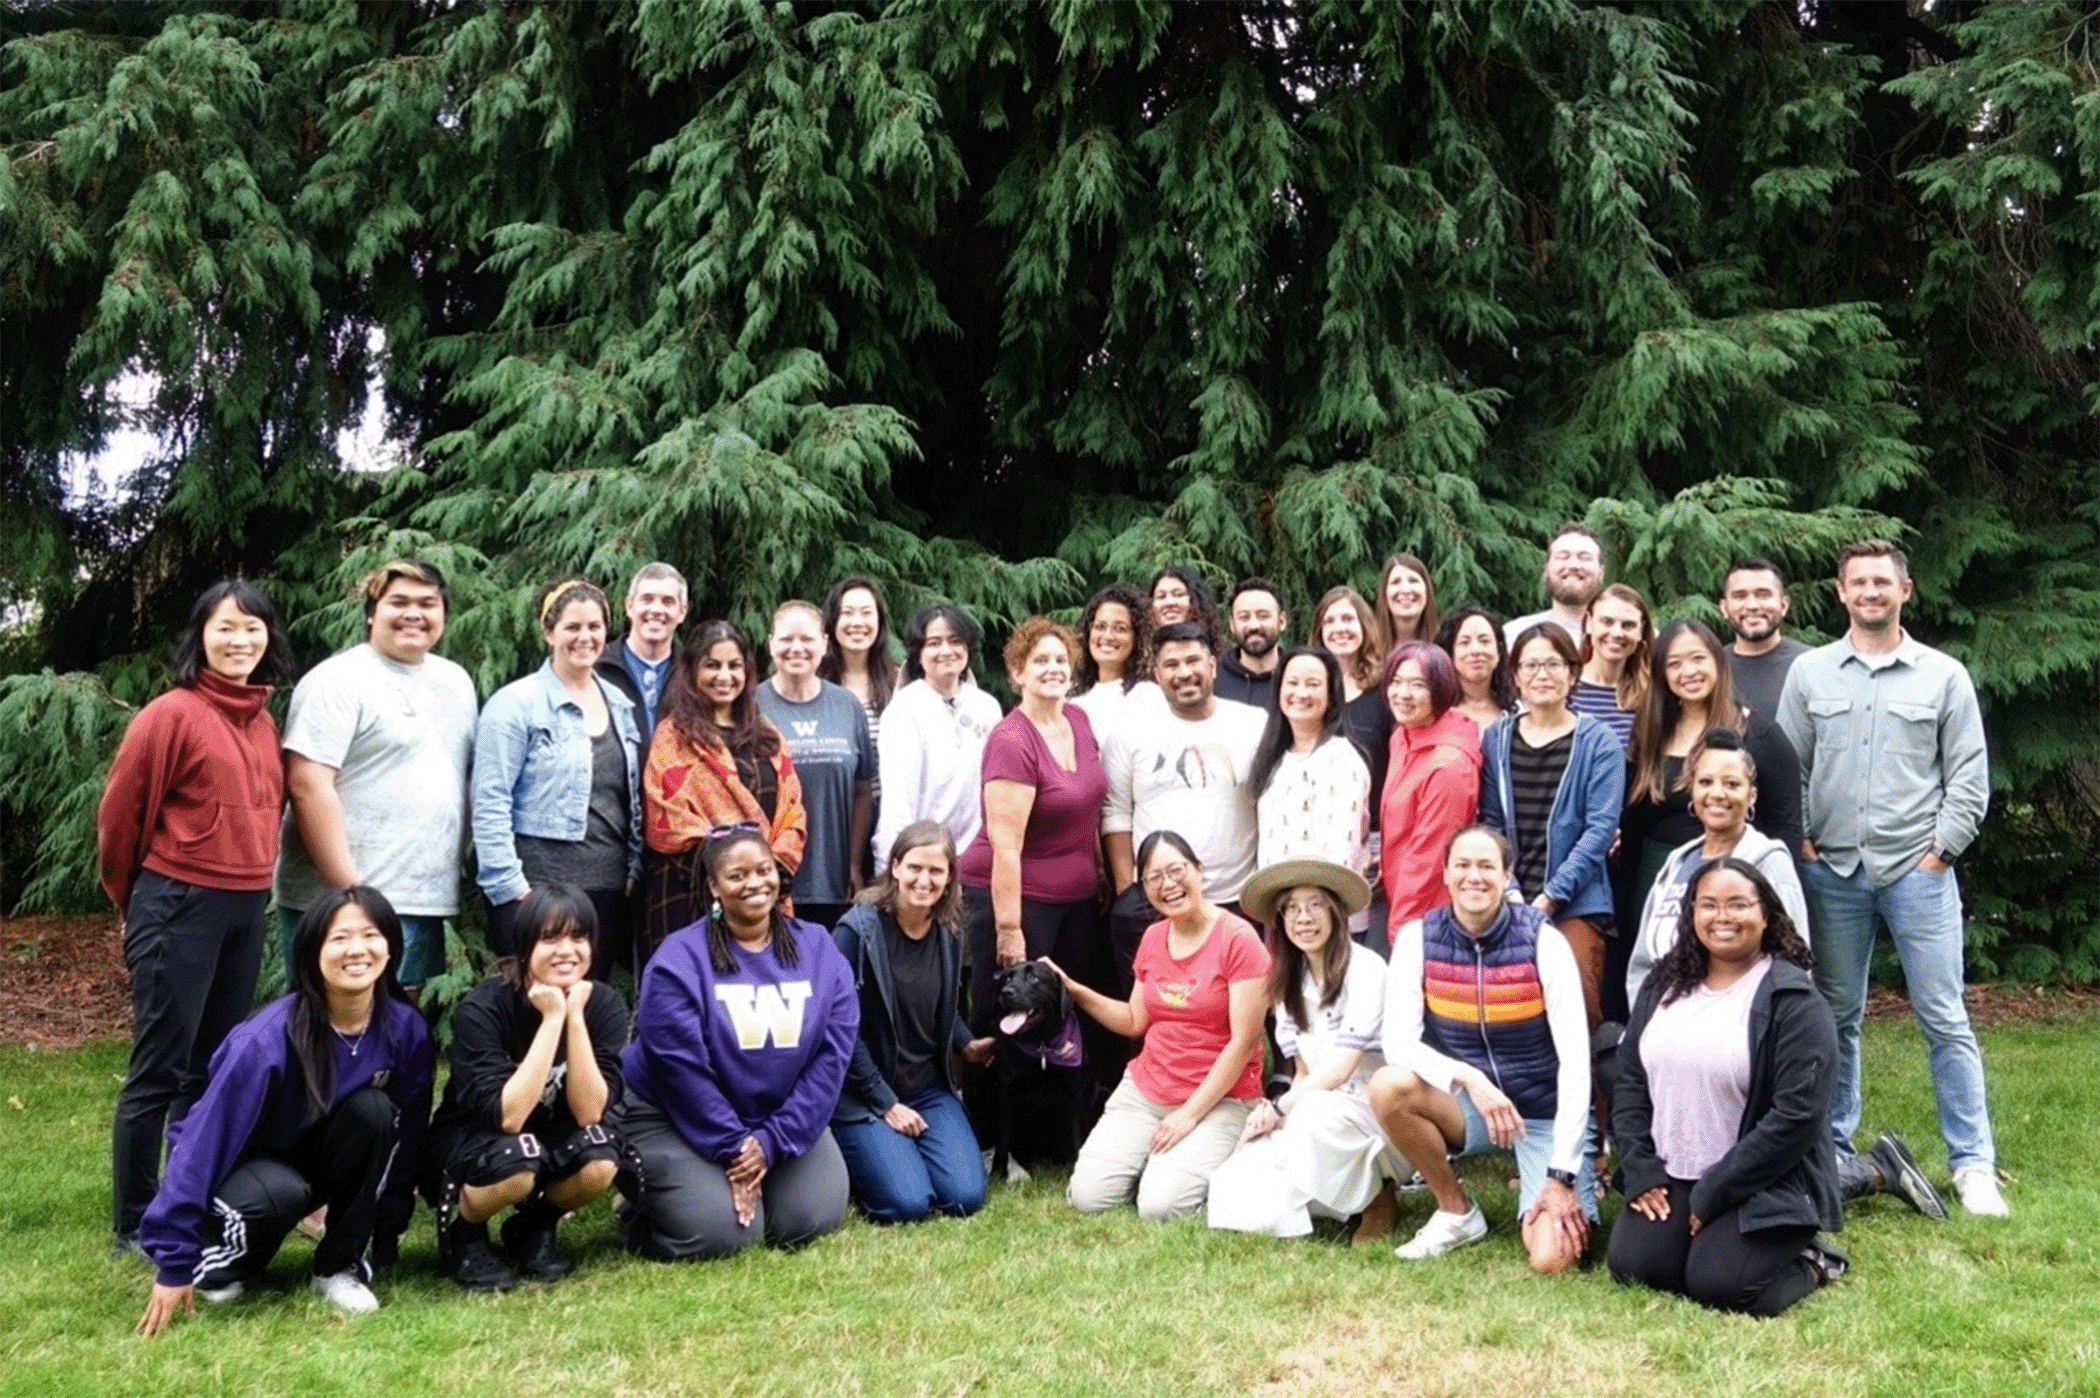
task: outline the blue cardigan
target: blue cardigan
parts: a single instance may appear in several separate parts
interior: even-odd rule
[[[1609,726],[1590,715],[1578,715],[1569,760],[1548,818],[1545,893],[1555,902],[1555,918],[1593,918],[1615,910],[1606,861],[1624,806],[1626,779],[1625,750]],[[1496,720],[1484,733],[1479,821],[1501,831],[1514,847],[1517,839],[1509,758],[1518,716],[1512,715]]]

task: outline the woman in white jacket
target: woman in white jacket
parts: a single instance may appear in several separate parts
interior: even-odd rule
[[[1810,941],[1811,929],[1792,849],[1748,824],[1757,802],[1757,768],[1739,733],[1726,727],[1710,729],[1686,757],[1683,782],[1704,834],[1672,850],[1646,896],[1637,938],[1631,952],[1627,981],[1628,1003],[1635,1002],[1653,966],[1676,944],[1684,892],[1696,871],[1711,860],[1732,854],[1754,865],[1773,887],[1803,940]]]

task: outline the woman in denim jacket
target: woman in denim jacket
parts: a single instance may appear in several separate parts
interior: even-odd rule
[[[600,936],[591,978],[605,980],[616,962],[631,962],[631,926],[625,908],[638,876],[641,845],[641,805],[638,793],[639,735],[633,701],[598,680],[593,671],[606,643],[609,608],[604,592],[585,580],[567,579],[543,588],[534,605],[550,654],[539,670],[497,691],[482,710],[476,738],[472,793],[472,827],[481,888],[490,905],[490,942],[500,957],[516,954],[510,926],[517,907],[531,887],[560,880],[585,890],[598,914]]]

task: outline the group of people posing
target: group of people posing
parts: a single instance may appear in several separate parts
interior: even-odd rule
[[[206,591],[176,645],[174,689],[139,712],[112,767],[100,814],[103,887],[125,913],[135,1044],[113,1131],[114,1246],[156,1264],[148,1334],[193,1302],[240,1296],[302,1219],[318,1231],[313,1288],[348,1312],[376,1309],[371,1269],[391,1262],[420,1188],[436,1214],[441,1266],[470,1290],[560,1279],[559,1220],[613,1189],[629,1247],[663,1260],[806,1242],[840,1225],[852,1200],[882,1223],[975,1212],[993,1163],[1071,1165],[1070,1202],[1293,1237],[1330,1218],[1368,1242],[1398,1222],[1400,1187],[1419,1181],[1436,1204],[1398,1255],[1428,1259],[1488,1233],[1451,1162],[1478,1149],[1516,1153],[1519,1231],[1534,1267],[1560,1272],[1589,1257],[1605,1161],[1627,1199],[1606,1249],[1615,1276],[1770,1315],[1842,1272],[1840,1200],[1883,1190],[1944,1217],[1938,1191],[1894,1135],[1860,1152],[1859,1028],[1876,921],[1891,931],[1927,1041],[1955,1191],[1969,1212],[2003,1215],[1979,1053],[1962,1004],[1962,908],[1952,867],[1985,814],[1988,766],[1974,691],[1960,665],[1902,630],[1908,565],[1885,540],[1848,546],[1837,563],[1847,634],[1815,651],[1783,635],[1785,580],[1768,560],[1738,561],[1719,596],[1734,643],[1690,618],[1656,628],[1638,591],[1606,582],[1600,541],[1569,525],[1546,546],[1547,611],[1505,623],[1477,606],[1442,614],[1424,561],[1390,558],[1373,601],[1344,586],[1322,596],[1299,646],[1278,587],[1249,577],[1218,601],[1193,569],[1101,589],[1073,627],[1031,616],[1005,639],[1010,713],[974,678],[983,633],[962,607],[930,604],[902,626],[901,665],[880,588],[859,577],[774,612],[767,673],[734,625],[687,622],[686,582],[660,562],[631,579],[618,640],[607,594],[582,578],[553,581],[534,600],[547,658],[480,706],[466,672],[437,654],[450,603],[443,575],[416,559],[386,564],[365,585],[366,641],[313,667],[293,689],[282,740],[265,704],[292,657],[268,598],[239,580]],[[442,968],[468,840],[500,971],[457,1004],[442,1102],[418,989]],[[1001,1002],[1025,962],[1050,969],[1074,1013],[1047,1026]],[[292,993],[249,1015],[275,904]]]

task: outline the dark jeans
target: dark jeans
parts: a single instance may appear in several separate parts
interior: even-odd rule
[[[370,1280],[364,1258],[375,1230],[379,1195],[394,1151],[399,1117],[393,1102],[381,1089],[366,1087],[344,1098],[325,1117],[301,1133],[292,1150],[283,1157],[255,1156],[239,1164],[215,1193],[216,1202],[239,1217],[238,1227],[219,1214],[220,1238],[201,1255],[198,1284],[211,1289],[255,1278],[266,1268],[295,1224],[320,1205],[328,1206],[327,1231],[314,1250],[312,1266],[315,1276],[330,1276],[355,1269],[362,1279]]]
[[[144,870],[138,877],[127,908],[124,953],[130,973],[134,1040],[129,1069],[117,1101],[112,1142],[113,1227],[120,1237],[132,1237],[158,1186],[165,1126],[182,1118],[202,1093],[210,1058],[226,1036],[250,1011],[265,945],[268,893],[215,891]]]
[[[845,1161],[854,1196],[871,1219],[881,1223],[917,1222],[937,1212],[961,1218],[979,1211],[985,1200],[986,1177],[979,1145],[960,1100],[938,1086],[903,1099],[927,1124],[918,1137],[904,1135],[879,1118],[853,1123],[833,1123],[832,1134]]]
[[[1675,1292],[1712,1308],[1765,1317],[1777,1316],[1817,1288],[1820,1276],[1801,1255],[1816,1233],[1812,1227],[1783,1227],[1743,1233],[1735,1210],[1703,1222],[1696,1238],[1689,1232],[1691,1182],[1672,1180],[1668,1186],[1670,1216],[1660,1223],[1650,1220],[1629,1205],[1618,1215],[1609,1240],[1608,1257],[1612,1277],[1624,1284],[1638,1283],[1656,1290]]]
[[[1127,998],[1128,987],[1115,991],[1099,911],[1093,899],[1057,904],[1023,898],[1021,913],[1026,958],[1049,957],[1078,982],[1093,989]],[[1044,1086],[1071,1083],[1079,1098],[1069,1103],[1077,1137],[1069,1149],[1075,1152],[1119,1080],[1130,1050],[1128,1042],[1081,1013],[1079,1022],[1086,1063],[1074,1073],[1052,1072]],[[990,1036],[996,1031],[996,924],[989,888],[963,889],[970,970],[969,1022],[974,1036]],[[1000,1134],[1002,1087],[996,1066],[965,1065],[963,1083],[973,1125],[980,1140],[992,1146]],[[1047,1157],[1063,1164],[1068,1151],[1052,1148]]]

